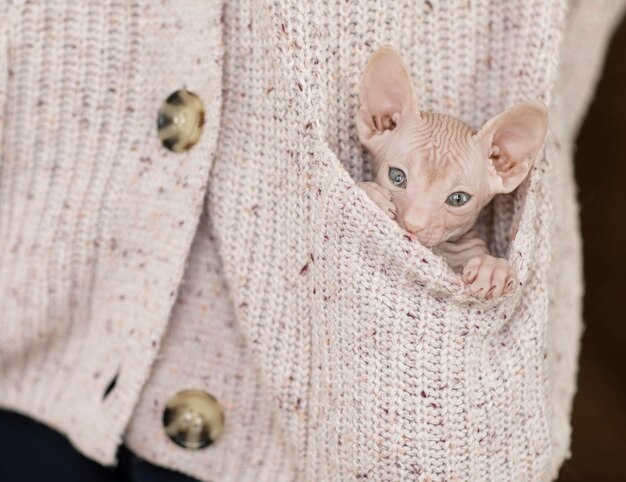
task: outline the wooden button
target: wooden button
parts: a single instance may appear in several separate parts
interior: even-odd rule
[[[179,392],[167,402],[163,415],[163,423],[165,432],[174,443],[187,449],[200,449],[208,446],[217,440],[222,432],[224,424],[224,414],[222,408],[215,397],[201,390],[191,389]]]
[[[185,90],[178,90],[171,94],[163,103],[159,111],[157,120],[158,136],[163,146],[168,149],[174,152],[183,152],[190,149],[199,139],[202,132],[204,121],[204,107],[199,97],[193,93]]]

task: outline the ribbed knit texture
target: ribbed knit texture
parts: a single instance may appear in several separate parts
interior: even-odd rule
[[[0,99],[3,105],[0,177],[0,405],[27,414],[66,434],[78,449],[101,463],[112,464],[121,439],[143,457],[207,481],[368,480],[476,481],[553,479],[569,448],[569,423],[580,335],[580,245],[571,162],[572,140],[595,83],[608,37],[622,10],[623,1],[578,1],[566,17],[565,1],[499,1],[351,2],[169,1],[171,2],[11,2],[0,22]],[[372,52],[384,42],[397,46],[410,68],[423,109],[456,115],[474,127],[518,101],[543,100],[550,106],[551,126],[545,152],[527,182],[513,195],[496,199],[489,214],[492,250],[511,259],[523,284],[511,297],[477,303],[460,287],[444,261],[405,235],[353,182],[369,177],[369,157],[358,141],[354,124],[361,71]],[[160,414],[168,398],[183,388],[203,388],[224,405],[227,425],[219,442],[196,453],[174,446],[162,431]],[[200,96],[207,110],[203,138],[188,154],[173,154],[161,148],[156,138],[156,111],[167,94],[184,86]],[[207,191],[206,211],[196,230]]]
[[[7,78],[2,135],[3,139],[0,178],[0,312],[3,326],[0,347],[0,398],[2,405],[34,417],[65,433],[83,453],[103,463],[112,463],[119,443],[158,350],[184,269],[185,260],[200,216],[219,127],[223,46],[220,18],[221,3],[183,1],[176,4],[115,0],[107,1],[11,2],[0,22],[8,61],[1,66]],[[172,92],[184,86],[202,96],[206,112],[205,134],[191,152],[182,155],[163,150],[156,136],[156,115],[162,101]],[[103,396],[114,380],[114,390]]]

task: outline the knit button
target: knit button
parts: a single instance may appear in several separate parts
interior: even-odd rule
[[[190,149],[199,140],[204,122],[204,107],[199,97],[195,94],[186,90],[179,90],[174,92],[163,102],[159,111],[157,120],[158,136],[164,147],[174,152],[182,152]]]
[[[182,447],[189,449],[201,449],[211,444],[218,439],[223,430],[224,420],[224,414],[222,408],[215,397],[203,391],[195,389],[180,391],[167,402],[163,415],[163,423],[165,432],[173,442]]]

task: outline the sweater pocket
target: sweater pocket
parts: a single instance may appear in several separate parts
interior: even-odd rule
[[[312,258],[308,274],[311,285],[311,336],[307,478],[311,480],[536,480],[544,478],[550,458],[549,407],[546,353],[547,296],[545,267],[548,259],[549,206],[543,203],[549,198],[542,159],[509,205],[504,201],[495,209],[494,232],[503,233],[514,227],[507,258],[517,268],[520,284],[514,292],[497,300],[481,301],[473,298],[441,257],[405,236],[404,231],[381,211],[356,184],[323,140],[316,140],[310,155],[315,156],[311,184],[318,186],[313,208],[311,236]]]
[[[527,295],[525,286],[543,280],[543,265],[549,258],[548,236],[550,220],[549,187],[544,175],[548,160],[543,156],[525,182],[512,196],[496,198],[493,206],[491,230],[494,238],[491,244],[516,270],[519,284],[513,292],[494,300],[480,300],[472,296],[458,274],[453,272],[444,259],[416,241],[412,241],[404,230],[378,207],[356,183],[324,140],[318,140],[314,152],[309,152],[314,158],[313,184],[319,187],[311,221],[314,227],[312,244],[318,256],[336,256],[348,265],[340,270],[349,277],[339,283],[357,284],[361,273],[369,266],[379,274],[397,273],[405,288],[416,289],[421,293],[442,300],[460,309],[471,307],[490,312],[498,311],[505,315],[501,320],[475,327],[477,333],[496,333],[510,321],[510,317]],[[354,268],[354,273],[345,268]]]

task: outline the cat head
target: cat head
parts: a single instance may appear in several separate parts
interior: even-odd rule
[[[490,202],[495,195],[512,192],[526,178],[545,140],[548,126],[548,110],[542,102],[527,102],[518,104],[490,119],[477,131],[457,118],[447,115],[420,111],[418,97],[407,68],[397,50],[393,46],[385,45],[377,50],[370,59],[363,74],[359,94],[361,103],[356,119],[358,134],[362,143],[373,155],[376,176],[375,181],[389,190],[396,208],[396,221],[427,247],[460,237],[474,225],[482,208]]]

